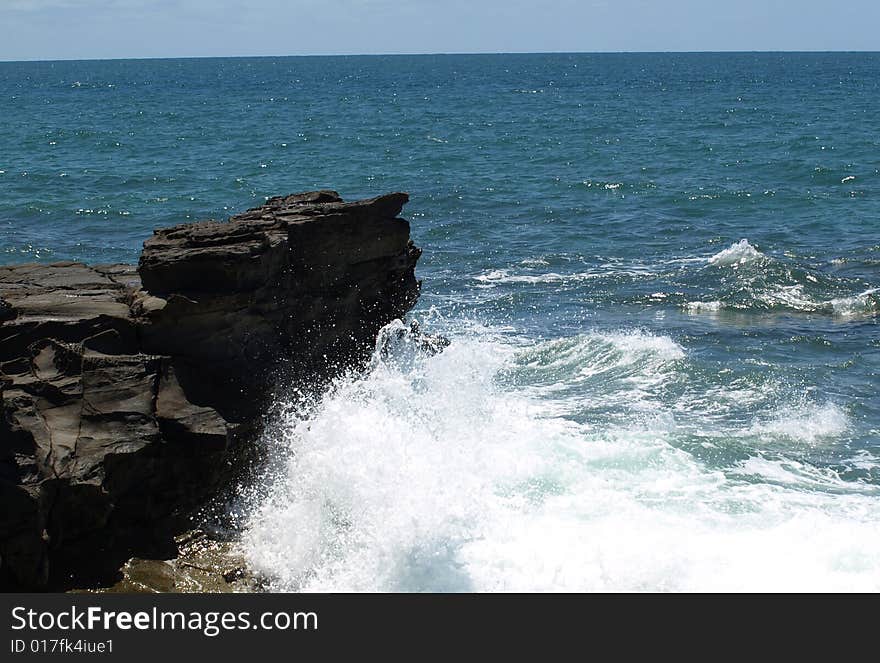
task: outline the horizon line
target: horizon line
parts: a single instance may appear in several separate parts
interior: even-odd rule
[[[352,53],[314,53],[280,54],[224,55],[190,55],[111,57],[59,58],[44,59],[36,58],[14,59],[0,59],[1,64],[33,63],[141,61],[232,59],[306,58],[377,57],[405,57],[422,56],[426,57],[474,55],[490,56],[496,55],[689,55],[744,54],[879,54],[880,50],[813,49],[797,50],[764,50],[760,49],[744,50],[685,50],[647,51],[625,50],[590,51],[494,51],[422,52]]]

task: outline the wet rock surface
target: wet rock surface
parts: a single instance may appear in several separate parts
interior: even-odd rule
[[[158,230],[146,241],[138,267],[123,265],[88,266],[74,262],[0,267],[0,502],[0,582],[4,588],[58,588],[87,585],[143,550],[155,559],[127,562],[122,576],[134,578],[149,568],[157,579],[170,569],[194,577],[198,569],[156,560],[177,555],[181,518],[231,480],[278,384],[314,385],[368,357],[381,327],[406,313],[419,296],[413,269],[421,252],[409,240],[409,224],[398,216],[408,196],[399,193],[347,204],[330,190],[269,199],[265,205],[222,222],[202,222]],[[241,569],[221,569],[218,588],[245,582],[248,575]],[[215,558],[234,559],[227,543],[211,542]],[[162,591],[185,591],[184,587],[155,581]]]
[[[96,593],[155,593],[178,592],[221,593],[258,592],[263,590],[262,580],[250,571],[239,544],[234,538],[229,539],[196,529],[175,537],[176,550],[174,556],[167,559],[158,558],[134,557],[125,561],[119,569],[118,580],[87,590]]]

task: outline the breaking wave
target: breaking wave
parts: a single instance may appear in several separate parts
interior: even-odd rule
[[[399,322],[385,332],[367,375],[340,379],[316,404],[291,408],[267,440],[276,465],[253,495],[245,539],[250,561],[276,591],[408,591],[879,590],[880,586],[880,505],[876,486],[845,480],[793,453],[757,451],[743,442],[742,436],[815,444],[845,433],[849,419],[839,406],[801,400],[793,410],[782,407],[735,410],[720,420],[711,406],[727,388],[731,404],[740,401],[739,387],[720,376],[715,384],[661,400],[657,394],[675,384],[689,384],[698,361],[680,341],[643,332],[593,333],[541,342],[495,336],[490,331],[450,333],[453,343],[439,354],[425,354]],[[721,450],[712,461],[689,449],[684,438],[707,445]],[[608,405],[627,416],[608,416]]]
[[[530,259],[503,267],[494,267],[471,275],[473,287],[485,293],[497,292],[510,293],[553,286],[565,289],[576,302],[581,295],[586,299],[602,298],[613,292],[620,304],[674,305],[692,314],[741,313],[802,313],[823,315],[840,319],[873,317],[880,314],[880,288],[862,279],[850,278],[834,273],[841,263],[809,264],[809,258],[796,258],[787,253],[780,255],[765,253],[745,238],[711,255],[651,261],[643,258],[627,261],[612,257],[585,257],[558,254],[550,258]]]
[[[786,311],[825,314],[841,317],[872,316],[880,312],[880,289],[830,276],[816,269],[766,255],[744,239],[707,258],[707,264],[698,274],[701,287],[710,293],[706,299],[685,302],[684,307],[688,312],[699,313],[726,311]],[[862,291],[855,291],[861,285]]]
[[[750,244],[747,239],[743,239],[738,242],[712,256],[708,260],[709,264],[721,266],[741,265],[767,258],[766,256]]]

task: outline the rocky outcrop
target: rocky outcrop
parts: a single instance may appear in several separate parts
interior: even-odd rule
[[[88,266],[76,263],[0,267],[0,502],[0,582],[9,587],[37,588],[61,582],[113,548],[142,538],[157,522],[197,506],[229,478],[237,452],[253,434],[273,388],[281,379],[309,386],[363,360],[373,347],[379,329],[414,305],[420,288],[413,271],[420,252],[409,239],[409,224],[398,216],[408,197],[401,193],[345,204],[334,191],[321,191],[278,198],[225,222],[202,222],[158,230],[145,243],[139,266]]]

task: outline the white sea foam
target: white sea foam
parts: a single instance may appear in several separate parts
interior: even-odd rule
[[[586,334],[540,343],[518,351],[512,359],[515,372],[527,371],[530,387],[522,387],[523,390],[536,389],[545,397],[554,397],[549,403],[546,398],[541,401],[542,406],[553,404],[556,414],[596,407],[623,405],[630,409],[647,410],[656,397],[655,389],[666,379],[677,363],[685,357],[685,350],[669,337],[654,335],[639,331]],[[557,397],[561,392],[565,398],[560,402]],[[590,383],[591,388],[584,388],[585,383]],[[576,393],[572,393],[572,387],[576,387]]]
[[[531,258],[525,259],[520,262],[520,265],[527,267],[540,267],[549,265],[548,261],[542,257]]]
[[[566,281],[577,281],[592,278],[597,278],[599,274],[578,274],[564,275],[557,273],[551,272],[540,274],[511,274],[509,270],[500,269],[498,270],[492,270],[474,277],[478,281],[484,283],[525,283],[529,284],[542,283],[560,283]]]
[[[587,334],[539,343],[517,353],[514,359],[517,366],[547,371],[552,371],[551,376],[554,380],[579,376],[607,375],[610,371],[624,369],[628,378],[635,378],[634,371],[640,373],[642,377],[651,377],[661,372],[662,367],[685,357],[685,350],[670,337],[658,336],[640,331]]]
[[[721,300],[687,302],[683,307],[690,313],[714,313],[726,308],[735,309],[744,309],[755,308],[764,310],[785,309],[807,313],[824,313],[843,318],[875,315],[880,309],[880,299],[877,295],[880,290],[876,288],[868,289],[858,294],[827,299],[809,291],[808,286],[802,283],[776,284],[772,283],[751,283],[747,281],[744,285],[744,292],[748,293],[748,298],[743,300],[742,293],[737,293],[732,302]],[[812,284],[818,283],[819,279],[808,273],[805,278]],[[723,264],[742,264],[741,262],[729,263]]]
[[[835,298],[829,301],[827,305],[834,314],[844,317],[855,316],[877,312],[880,308],[880,299],[876,296],[880,289],[874,288],[865,291],[854,296],[848,297]]]
[[[601,341],[609,344],[621,353],[623,362],[630,363],[645,357],[655,358],[663,362],[679,360],[685,357],[685,351],[683,347],[668,336],[659,336],[639,331],[588,335],[587,338]]]
[[[745,264],[763,258],[764,254],[759,251],[749,243],[747,239],[743,239],[738,242],[712,256],[708,259],[708,263],[719,266],[732,266]]]
[[[756,292],[755,297],[756,301],[771,308],[787,308],[795,311],[828,313],[842,318],[855,317],[874,314],[880,309],[876,295],[879,289],[869,289],[856,295],[834,298],[828,300],[815,297],[807,292],[805,287],[800,284],[792,284]]]
[[[717,300],[705,302],[701,301],[688,302],[685,307],[688,311],[697,313],[704,312],[717,312],[723,308],[723,302]]]
[[[792,284],[774,287],[759,291],[755,293],[755,300],[771,308],[779,307],[808,312],[823,309],[823,303],[816,300],[806,293],[804,285],[800,284]]]
[[[874,486],[862,485],[858,491],[832,474],[813,476],[799,465],[759,457],[725,474],[672,445],[677,423],[670,413],[633,410],[629,421],[619,424],[574,421],[556,414],[551,381],[530,389],[498,383],[498,372],[522,369],[558,370],[562,384],[596,370],[590,362],[604,363],[604,373],[596,384],[631,396],[652,381],[667,379],[687,357],[686,349],[669,338],[640,333],[588,335],[522,348],[485,336],[458,338],[443,352],[431,358],[400,349],[375,364],[364,379],[342,381],[307,418],[290,417],[276,430],[280,464],[257,501],[245,537],[250,561],[277,589],[323,591],[766,590],[880,590],[880,501]],[[838,434],[847,417],[830,405],[818,411],[822,420],[802,440]],[[791,421],[769,420],[760,423],[769,434],[808,425],[817,412],[803,411]]]
[[[748,431],[750,434],[811,444],[831,440],[847,431],[850,422],[843,409],[836,404],[830,402],[820,405],[804,403],[782,407],[775,415],[768,419],[755,422]]]
[[[486,284],[510,284],[523,283],[527,284],[550,283],[575,283],[610,277],[638,277],[649,276],[655,273],[650,267],[640,266],[631,266],[624,268],[598,268],[594,270],[564,274],[554,272],[536,273],[513,273],[508,269],[493,269],[474,276],[474,280]]]

